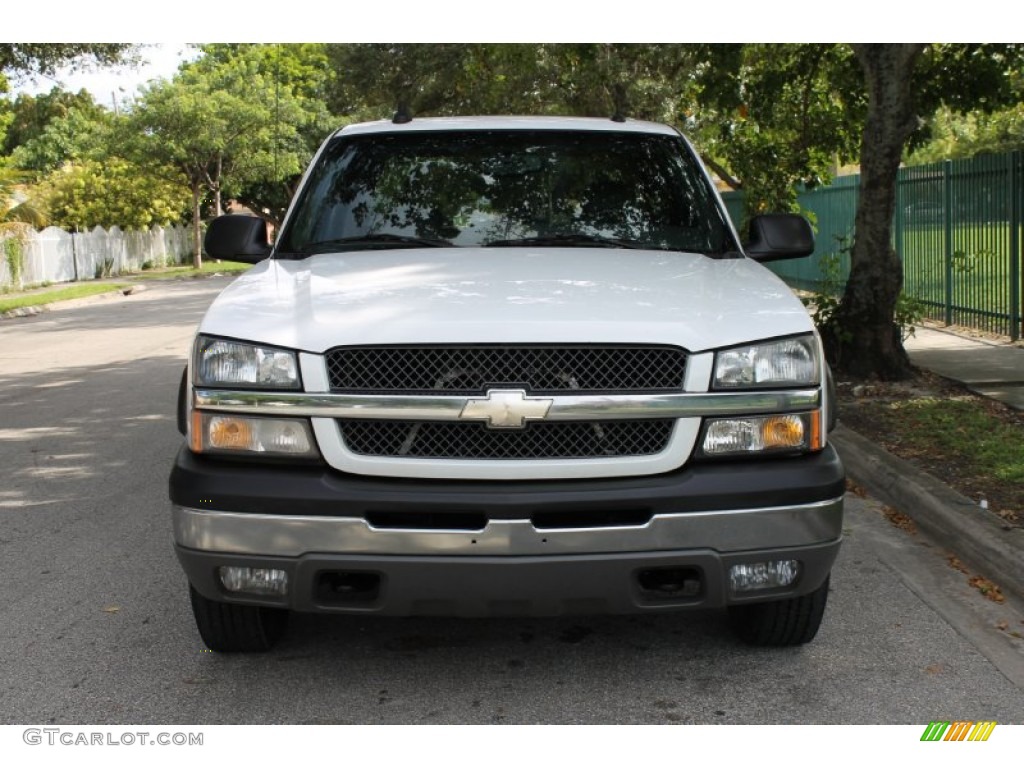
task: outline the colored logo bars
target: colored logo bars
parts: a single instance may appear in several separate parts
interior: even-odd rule
[[[968,721],[932,721],[927,726],[920,740],[925,741],[987,741],[997,723],[993,721],[981,721],[976,723]]]

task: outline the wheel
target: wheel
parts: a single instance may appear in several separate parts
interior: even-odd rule
[[[729,611],[732,628],[743,641],[758,646],[789,646],[807,643],[815,637],[821,623],[827,602],[830,578],[826,577],[824,583],[811,593],[798,597],[769,602],[730,606]]]
[[[288,610],[226,603],[205,598],[190,585],[190,595],[193,612],[198,630],[205,644],[212,650],[218,652],[264,652],[270,650],[283,636],[287,628]]]

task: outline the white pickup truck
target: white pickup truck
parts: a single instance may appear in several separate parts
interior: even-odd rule
[[[331,136],[314,157],[273,246],[263,219],[237,215],[214,219],[205,240],[209,256],[257,264],[218,296],[200,324],[181,391],[179,423],[187,438],[170,475],[174,538],[201,637],[213,651],[266,651],[281,637],[290,611],[391,615],[548,615],[726,608],[740,638],[759,645],[793,645],[812,640],[824,615],[830,571],[841,542],[844,474],[827,434],[835,417],[820,342],[801,302],[759,261],[806,256],[814,249],[810,226],[797,215],[757,216],[741,242],[705,169],[684,137],[671,127],[632,120],[486,117],[385,121],[348,126]]]

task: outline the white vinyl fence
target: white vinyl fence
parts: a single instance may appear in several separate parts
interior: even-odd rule
[[[142,270],[143,263],[158,267],[190,262],[193,257],[190,232],[185,226],[163,228],[155,227],[148,231],[123,231],[116,227],[106,230],[98,227],[89,232],[70,233],[52,226],[39,232],[31,230],[24,242],[21,274],[16,280],[4,251],[0,248],[0,289],[17,289],[46,282],[53,283],[88,280]]]

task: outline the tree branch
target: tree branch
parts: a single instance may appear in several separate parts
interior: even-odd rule
[[[712,169],[716,175],[732,189],[737,191],[743,189],[743,183],[735,178],[721,165],[708,155],[701,153],[701,157],[705,164]]]

